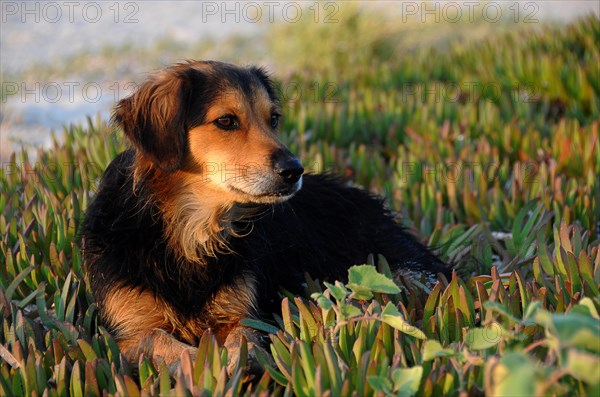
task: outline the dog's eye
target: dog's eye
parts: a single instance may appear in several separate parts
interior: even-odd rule
[[[225,115],[215,120],[214,123],[216,126],[222,129],[229,130],[238,129],[240,125],[238,118],[232,115]]]
[[[273,114],[271,117],[271,127],[274,129],[278,127],[280,121],[281,115],[277,114]]]

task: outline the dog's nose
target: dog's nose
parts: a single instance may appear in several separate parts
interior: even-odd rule
[[[274,157],[274,171],[278,174],[283,178],[286,183],[292,184],[296,183],[300,178],[304,171],[304,169],[298,158],[288,151],[277,153]]]

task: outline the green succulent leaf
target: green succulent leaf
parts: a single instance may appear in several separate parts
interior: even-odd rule
[[[390,279],[380,273],[378,273],[375,267],[370,265],[352,266],[348,272],[348,281],[347,288],[353,291],[351,295],[352,298],[360,300],[364,300],[372,298],[374,292],[390,294],[397,294],[401,292],[400,288]]]
[[[412,336],[418,339],[427,339],[424,333],[419,329],[410,324],[404,319],[402,315],[395,306],[390,301],[385,307],[382,312],[382,318],[383,322],[400,331],[405,334]]]
[[[453,349],[448,348],[444,349],[440,342],[430,339],[425,342],[423,349],[423,355],[422,359],[424,362],[432,360],[436,358],[447,357],[453,357],[458,353]]]

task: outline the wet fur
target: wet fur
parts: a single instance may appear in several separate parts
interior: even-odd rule
[[[203,332],[210,328],[221,342],[234,349],[240,334],[247,332],[239,323],[243,318],[264,318],[280,309],[278,291],[281,287],[297,295],[304,292],[305,273],[321,280],[345,279],[349,266],[363,263],[369,253],[383,254],[394,267],[433,273],[446,272],[445,265],[398,225],[379,199],[362,190],[353,188],[330,175],[303,175],[301,189],[292,196],[262,194],[277,185],[270,158],[286,149],[264,122],[265,117],[279,108],[275,92],[264,70],[210,62],[192,62],[171,67],[144,82],[134,95],[121,101],[116,108],[114,119],[132,143],[132,148],[118,155],[105,171],[96,197],[87,212],[82,233],[86,274],[99,309],[101,320],[113,334],[128,359],[136,363],[142,353],[173,366],[185,349],[193,352]],[[207,171],[207,164],[242,164],[238,172],[247,172],[251,165],[254,179],[243,179],[223,182]],[[234,134],[216,130],[211,122],[225,110],[240,113],[245,126]]]

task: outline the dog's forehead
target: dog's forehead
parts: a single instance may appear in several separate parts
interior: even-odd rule
[[[265,90],[264,84],[256,73],[256,69],[241,67],[230,64],[218,62],[200,62],[192,65],[193,68],[202,72],[206,80],[205,83],[211,85],[216,85],[221,89],[236,89],[242,91],[247,95],[258,91]]]
[[[269,80],[255,68],[245,68],[225,63],[215,62],[193,64],[193,68],[200,70],[204,77],[204,91],[208,90],[214,94],[212,104],[214,105],[215,101],[234,107],[240,107],[244,104],[249,105],[257,110],[263,110],[270,113],[272,107],[277,105],[276,99],[269,91]]]

